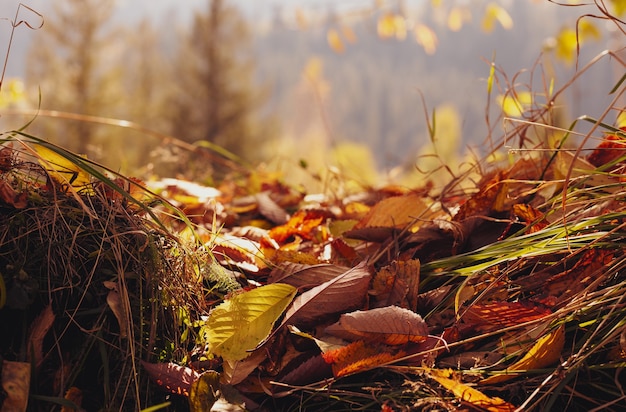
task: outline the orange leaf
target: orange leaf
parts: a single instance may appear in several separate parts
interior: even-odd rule
[[[506,172],[500,171],[491,178],[479,185],[479,191],[464,203],[461,206],[458,212],[452,219],[457,222],[461,222],[472,216],[486,216],[493,211],[499,212],[504,210],[504,199],[508,193],[507,185],[503,181],[507,176]]]
[[[326,362],[332,365],[333,373],[335,377],[340,377],[368,370],[402,357],[406,354],[402,351],[394,352],[388,348],[371,345],[367,345],[362,341],[357,341],[339,349],[334,350],[321,354]]]
[[[438,370],[434,369],[427,372],[429,375],[441,385],[454,394],[456,397],[477,407],[477,409],[493,412],[513,412],[517,407],[497,397],[489,397],[480,391],[465,384],[456,379],[451,379],[452,374],[452,370]]]
[[[626,155],[626,141],[616,135],[608,135],[587,158],[590,163],[597,167],[610,163]],[[626,131],[626,127],[625,126],[622,130]]]
[[[270,237],[280,244],[284,243],[291,237],[296,235],[306,239],[312,239],[314,235],[313,230],[321,225],[327,217],[325,212],[319,211],[314,211],[300,210],[291,217],[288,222],[283,225],[272,228],[269,232]]]
[[[470,305],[464,313],[462,318],[466,324],[485,324],[497,327],[505,327],[514,326],[526,322],[543,318],[551,314],[550,310],[542,306],[528,302],[519,301],[517,302],[500,302],[478,303]]]
[[[563,324],[560,327],[544,336],[539,339],[524,356],[523,358],[508,367],[502,374],[494,375],[480,381],[484,385],[504,382],[514,378],[519,375],[519,371],[523,371],[535,369],[541,369],[553,365],[559,361],[565,342],[565,329]]]

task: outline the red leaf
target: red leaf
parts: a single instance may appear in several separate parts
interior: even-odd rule
[[[465,323],[476,324],[484,324],[502,327],[514,326],[523,323],[549,316],[552,312],[543,306],[527,302],[501,302],[479,303],[470,305],[464,313],[462,317]]]

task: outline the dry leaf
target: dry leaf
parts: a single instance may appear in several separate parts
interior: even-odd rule
[[[472,404],[478,409],[493,412],[512,412],[516,410],[516,407],[497,397],[489,397],[480,391],[465,384],[456,379],[452,379],[453,374],[452,370],[441,370],[433,369],[428,371],[428,374],[441,385],[454,394],[458,398],[465,402]]]
[[[30,363],[21,362],[3,361],[0,382],[6,394],[6,397],[1,405],[2,412],[25,412],[27,408],[29,393],[31,371],[31,367]]]
[[[107,296],[107,303],[118,321],[120,333],[120,337],[124,338],[128,337],[128,318],[125,303],[121,295],[119,287],[119,282],[105,281],[103,283],[106,288],[110,290]]]
[[[71,386],[66,392],[64,398],[66,400],[73,403],[77,407],[75,408],[65,405],[61,406],[61,412],[75,412],[82,411],[81,406],[83,398],[83,394],[81,390],[74,386]]]
[[[142,361],[142,365],[147,372],[150,379],[167,391],[179,395],[189,396],[192,383],[196,381],[201,374],[190,368],[171,363],[159,363],[155,364]]]
[[[561,326],[539,339],[524,356],[523,358],[508,367],[502,374],[493,375],[479,382],[483,385],[491,385],[507,381],[514,378],[519,375],[520,371],[545,368],[558,362],[565,343],[565,329],[563,324]]]
[[[32,357],[32,361],[36,368],[38,368],[43,360],[43,341],[47,333],[51,327],[55,319],[55,316],[52,310],[52,306],[48,305],[42,311],[36,319],[32,323],[28,341],[28,349],[27,347],[28,356]]]
[[[338,322],[326,328],[324,332],[350,341],[361,340],[369,342],[380,342],[390,345],[401,345],[411,342],[417,343],[425,341],[428,334],[428,328],[421,316],[409,310],[394,306],[380,308],[343,314]]]
[[[286,313],[282,325],[309,325],[318,322],[323,318],[339,313],[360,308],[365,301],[371,277],[364,262],[360,264],[333,279],[305,292],[296,298]]]
[[[370,294],[375,297],[375,301],[371,307],[381,307],[395,305],[407,308],[413,311],[417,311],[418,290],[420,279],[420,264],[419,260],[409,260],[407,261],[394,261],[389,265],[382,268],[375,276]]]
[[[397,351],[391,348],[387,347],[368,344],[362,341],[356,341],[345,347],[327,352],[323,353],[322,356],[326,362],[332,366],[333,373],[335,377],[340,377],[372,369],[400,358],[407,354],[403,351]]]
[[[299,289],[304,288],[310,288],[331,280],[349,270],[351,268],[329,264],[324,264],[310,265],[288,262],[284,262],[272,270],[267,281],[269,283],[284,283],[289,284]]]

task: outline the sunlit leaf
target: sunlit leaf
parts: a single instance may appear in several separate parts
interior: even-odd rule
[[[298,288],[309,288],[317,286],[322,283],[329,281],[349,270],[348,267],[326,264],[309,265],[290,262],[285,262],[273,269],[268,278],[268,283],[286,283]]]
[[[495,28],[496,23],[499,23],[504,29],[509,30],[513,27],[513,21],[511,17],[507,11],[501,6],[495,3],[488,4],[484,14],[481,27],[483,31],[487,33],[491,33]]]
[[[379,342],[391,345],[401,345],[411,342],[419,343],[425,341],[428,334],[427,327],[421,316],[410,310],[394,306],[382,307],[365,311],[358,311],[341,315],[340,320],[336,323],[324,329],[329,334],[351,341],[362,340],[369,342]]]
[[[575,30],[568,28],[563,28],[555,38],[556,42],[556,56],[567,63],[571,63],[574,61],[577,51],[578,44]]]
[[[399,40],[402,40],[406,38],[407,31],[406,22],[404,16],[398,15],[389,12],[380,16],[377,23],[377,32],[380,38],[384,39],[388,39],[394,37]]]
[[[523,371],[537,369],[541,369],[553,365],[559,361],[565,342],[565,329],[563,324],[561,326],[537,340],[536,342],[524,356],[523,358],[508,367],[502,374],[494,375],[480,381],[481,384],[490,385],[507,381],[514,378],[519,375],[519,371]]]
[[[364,263],[362,263],[333,279],[305,292],[296,298],[285,314],[282,324],[293,325],[305,325],[310,324],[330,315],[360,308],[364,303],[369,285],[371,276]]]
[[[448,15],[447,24],[448,28],[453,32],[457,32],[461,30],[465,22],[471,21],[472,17],[471,12],[468,8],[464,7],[455,6],[451,8],[451,9]]]
[[[516,410],[516,407],[497,397],[490,397],[478,390],[461,382],[457,379],[452,379],[453,373],[451,370],[441,370],[433,369],[428,371],[428,375],[430,376],[445,388],[454,394],[458,398],[474,406],[478,409],[493,412],[512,412]]]
[[[524,91],[514,94],[516,95],[508,94],[504,96],[498,96],[498,103],[501,105],[502,109],[506,116],[513,117],[522,117],[525,111],[529,109],[532,103],[532,93]]]
[[[438,44],[438,39],[436,33],[429,27],[423,24],[416,24],[414,31],[415,38],[417,43],[423,47],[425,52],[429,55],[433,55],[436,51]]]
[[[39,163],[45,168],[48,173],[54,180],[63,185],[69,185],[77,188],[84,187],[90,183],[90,175],[74,163],[69,159],[50,149],[41,145],[36,145],[35,148],[39,156]]]
[[[248,351],[253,349],[269,335],[275,321],[280,317],[295,295],[297,289],[287,284],[271,284],[238,294],[222,303],[211,311],[207,323],[202,327],[200,332],[209,346],[210,352],[229,360],[239,360],[248,356]]]
[[[345,50],[345,46],[338,31],[332,28],[327,31],[327,41],[332,50],[337,53],[343,53]]]
[[[388,363],[405,355],[404,351],[398,351],[388,347],[367,344],[362,341],[357,341],[347,346],[321,354],[325,361],[332,366],[333,373],[335,377],[340,377],[375,368],[381,365]]]
[[[613,14],[618,17],[626,14],[626,1],[622,0],[609,0],[613,10]]]

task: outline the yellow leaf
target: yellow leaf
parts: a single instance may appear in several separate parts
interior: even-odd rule
[[[594,23],[588,20],[581,20],[578,25],[578,36],[580,43],[584,42],[588,40],[600,40],[602,36],[599,30]]]
[[[379,17],[377,24],[377,32],[379,37],[383,39],[387,39],[393,37],[395,33],[395,22],[394,15],[390,13],[386,13]]]
[[[467,8],[455,6],[450,11],[448,15],[447,24],[448,27],[451,31],[456,32],[460,31],[462,28],[464,23],[471,20],[471,12]]]
[[[511,17],[507,11],[496,3],[491,3],[487,6],[482,22],[482,30],[487,33],[491,33],[495,28],[496,22],[500,24],[504,29],[509,30],[513,27],[513,21]]]
[[[45,168],[48,173],[54,180],[63,185],[68,185],[76,188],[80,187],[84,187],[90,184],[90,175],[69,159],[50,149],[44,146],[38,145],[35,148],[39,156],[39,163]]]
[[[440,370],[434,369],[428,371],[428,374],[441,385],[454,394],[458,398],[475,406],[481,410],[496,412],[512,412],[517,408],[513,405],[508,403],[502,399],[495,397],[490,397],[484,394],[480,391],[469,386],[455,379],[449,377],[453,375],[451,370]]]
[[[436,51],[438,43],[438,39],[435,33],[432,29],[425,25],[421,24],[417,24],[414,31],[416,42],[422,46],[427,54],[430,55],[434,54]]]
[[[209,412],[219,397],[220,385],[220,373],[210,370],[205,372],[196,380],[192,383],[189,396],[189,401],[190,411],[195,412]]]
[[[523,358],[511,365],[500,375],[494,375],[480,381],[481,384],[488,385],[504,382],[514,378],[519,375],[520,371],[545,368],[558,362],[565,343],[565,330],[563,324],[560,327],[537,340],[537,341],[524,356]]]
[[[511,117],[522,117],[523,113],[531,106],[532,102],[532,94],[529,92],[520,92],[514,95],[508,94],[504,96],[498,96],[498,103],[500,104],[505,115]]]
[[[228,360],[241,360],[249,355],[249,350],[253,349],[266,338],[270,333],[275,321],[280,317],[285,309],[291,302],[297,291],[295,287],[285,284],[278,283],[263,286],[252,290],[241,293],[225,301],[210,312],[208,321],[201,329],[200,334],[207,340],[209,347],[209,351]]]
[[[386,13],[379,17],[377,24],[377,32],[380,38],[387,39],[395,37],[399,40],[405,39],[407,31],[405,19],[400,15],[395,15],[392,13]]]
[[[610,0],[611,4],[612,4],[613,14],[618,17],[623,15],[626,14],[626,1],[624,0]]]
[[[577,50],[577,42],[576,33],[573,29],[567,28],[563,28],[559,33],[556,38],[556,56],[567,63],[572,63],[575,57]]]
[[[345,47],[340,35],[335,29],[329,29],[327,33],[327,41],[332,50],[337,53],[342,53],[345,51]]]

